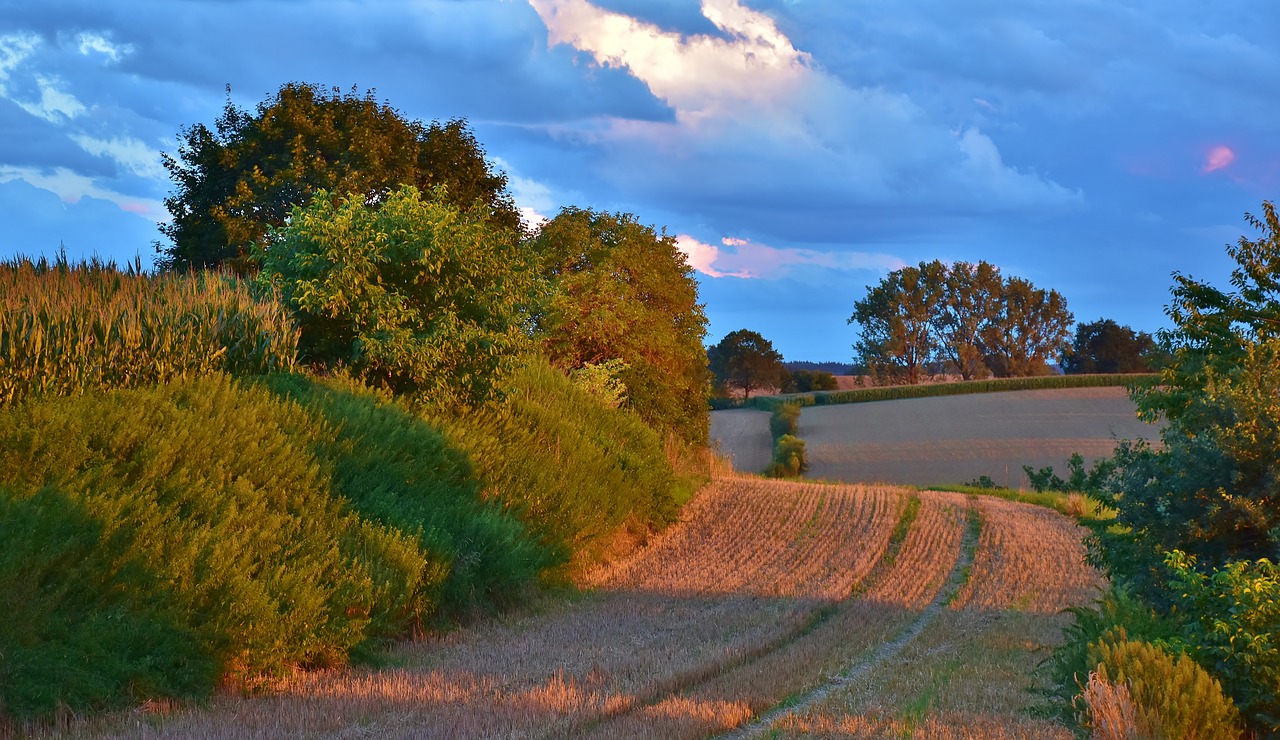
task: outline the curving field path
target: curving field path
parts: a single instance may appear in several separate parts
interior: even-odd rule
[[[386,668],[308,673],[269,697],[218,696],[206,709],[167,712],[139,710],[82,733],[126,737],[701,737],[729,732],[744,736],[830,734],[961,737],[965,727],[986,728],[985,737],[1071,737],[1067,729],[1030,716],[1027,686],[1038,648],[1058,640],[1061,607],[1090,599],[1099,579],[1084,564],[1080,528],[1052,511],[995,499],[877,486],[825,485],[726,477],[709,485],[685,508],[682,521],[629,557],[585,576],[590,591],[582,598],[396,648]]]

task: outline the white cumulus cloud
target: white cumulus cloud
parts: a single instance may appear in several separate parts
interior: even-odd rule
[[[88,153],[95,156],[108,157],[120,164],[124,169],[139,176],[154,179],[164,179],[167,174],[161,162],[161,153],[137,139],[129,137],[115,137],[108,139],[100,139],[81,134],[77,134],[69,137]]]
[[[972,128],[957,128],[938,120],[907,94],[874,86],[857,87],[824,71],[807,53],[795,47],[773,19],[734,0],[702,0],[701,12],[719,31],[715,34],[683,34],[578,0],[528,0],[547,26],[549,43],[569,45],[589,55],[597,65],[624,68],[674,111],[674,121],[613,120],[591,126],[588,139],[601,145],[605,159],[598,168],[602,176],[621,191],[685,204],[706,201],[710,211],[751,202],[764,214],[804,207],[830,211],[896,205],[926,206],[964,213],[1071,205],[1081,196],[1033,172],[1007,165],[991,136]]]

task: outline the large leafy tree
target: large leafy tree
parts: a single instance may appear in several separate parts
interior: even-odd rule
[[[318,189],[335,200],[354,194],[372,206],[406,183],[426,192],[443,185],[444,199],[456,209],[471,212],[512,233],[520,227],[520,217],[506,188],[506,177],[489,166],[484,152],[463,119],[422,125],[374,98],[374,93],[327,91],[306,83],[288,83],[251,113],[228,102],[212,129],[200,123],[182,130],[177,156],[165,154],[162,160],[176,186],[164,203],[173,217],[160,231],[173,242],[162,250],[161,264],[170,268],[205,267],[227,264],[243,272],[253,267],[252,245],[263,240],[271,228],[283,226],[295,206],[307,206]]]
[[[765,387],[775,387],[780,385],[786,376],[786,371],[781,353],[774,349],[771,342],[757,332],[742,329],[727,334],[710,352],[712,372],[718,382],[726,386],[738,388],[748,399],[752,391]]]
[[[561,369],[569,371],[615,359],[626,363],[620,377],[627,389],[627,404],[651,425],[691,442],[705,442],[708,432],[707,400],[708,384],[707,358],[703,343],[707,322],[690,266],[672,237],[637,222],[632,215],[568,207],[542,226],[532,241],[548,294],[533,318],[537,337],[545,354]]]
[[[1038,289],[1026,279],[1011,277],[1003,285],[998,315],[985,333],[984,343],[987,353],[987,367],[998,377],[1015,377],[1049,374],[1048,363],[1060,356],[1067,346],[1074,318],[1067,308],[1065,298],[1055,290]]]
[[[877,285],[869,287],[867,295],[855,303],[853,314],[847,323],[859,325],[860,338],[855,346],[856,360],[864,365],[879,382],[902,382],[914,384],[922,380],[937,348],[935,324],[945,291],[946,267],[937,261],[893,271]]]
[[[1114,576],[1154,602],[1166,601],[1164,555],[1176,549],[1194,556],[1204,571],[1237,559],[1280,558],[1280,220],[1272,203],[1267,202],[1262,218],[1248,218],[1262,233],[1258,239],[1243,238],[1227,251],[1236,262],[1229,292],[1186,276],[1176,275],[1172,303],[1165,309],[1175,328],[1161,333],[1161,343],[1171,354],[1157,385],[1135,391],[1140,413],[1150,420],[1163,419],[1162,446],[1122,445],[1116,456],[1120,472],[1113,494],[1103,494],[1104,501],[1118,509],[1117,526],[1099,532],[1094,553]]]
[[[1063,369],[1067,374],[1089,373],[1137,373],[1148,372],[1158,353],[1153,336],[1144,332],[1136,332],[1130,327],[1121,325],[1110,319],[1100,319],[1090,323],[1082,323],[1077,326],[1074,340],[1071,347],[1064,355]]]
[[[347,367],[369,383],[423,401],[478,405],[489,398],[527,343],[526,314],[534,273],[523,244],[476,212],[460,210],[447,202],[441,189],[424,196],[411,186],[403,186],[373,205],[354,193],[336,203],[322,190],[308,207],[294,206],[287,227],[272,232],[269,247],[257,250],[262,267],[257,279],[279,290],[285,303],[293,309],[301,327],[299,347],[305,361],[324,367]]]
[[[942,297],[933,324],[940,356],[966,380],[983,377],[987,375],[986,352],[983,337],[990,332],[999,317],[1003,290],[1003,284],[998,268],[983,260],[976,264],[961,262],[954,263],[945,273]]]

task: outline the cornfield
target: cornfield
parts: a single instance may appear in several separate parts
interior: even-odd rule
[[[54,261],[21,259],[0,263],[0,404],[11,404],[33,395],[73,395],[92,389],[135,387],[221,370],[234,374],[258,374],[294,366],[298,333],[285,309],[273,301],[258,300],[244,282],[228,274],[208,273],[147,275],[136,266],[126,270],[98,261],[72,265],[63,257]]]

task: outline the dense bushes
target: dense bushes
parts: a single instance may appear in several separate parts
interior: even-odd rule
[[[774,408],[770,420],[770,429],[774,444],[773,454],[771,462],[764,472],[771,477],[800,477],[808,468],[808,463],[805,442],[796,436],[801,409],[799,404],[784,403]]]
[[[532,362],[518,373],[506,402],[464,419],[437,420],[445,436],[388,398],[346,380],[282,374],[248,382],[217,376],[143,389],[31,401],[0,410],[0,604],[7,626],[0,634],[0,703],[13,715],[41,714],[61,704],[77,709],[114,706],[147,697],[202,695],[223,679],[249,687],[300,666],[342,664],[356,646],[401,634],[415,622],[513,603],[533,584],[597,557],[615,531],[628,522],[643,531],[673,519],[678,484],[656,435],[632,414],[608,408],[543,362]]]
[[[427,423],[385,396],[344,378],[316,380],[297,375],[275,375],[261,381],[285,398],[298,402],[326,433],[308,439],[317,458],[329,467],[332,492],[344,498],[365,519],[412,534],[431,562],[445,564],[439,589],[428,603],[415,603],[416,615],[429,612],[432,604],[440,604],[446,611],[503,605],[513,600],[527,584],[535,582],[543,571],[560,563],[554,548],[535,542],[525,526],[498,501],[485,501],[470,459]]]
[[[306,362],[327,367],[347,366],[368,384],[434,402],[482,403],[494,393],[495,385],[527,342],[524,311],[530,299],[533,274],[516,232],[497,230],[481,211],[462,211],[450,205],[443,190],[423,193],[407,186],[381,197],[375,208],[362,193],[336,203],[321,189],[307,208],[295,206],[286,225],[255,253],[262,266],[258,280],[277,289],[301,326],[300,348]]]
[[[397,628],[410,610],[424,608],[449,563],[426,558],[406,534],[360,519],[330,490],[331,476],[307,444],[331,434],[294,404],[282,404],[266,391],[244,388],[223,377],[164,386],[24,404],[0,413],[0,485],[5,515],[0,596],[9,626],[0,635],[5,666],[0,692],[9,711],[20,714],[51,710],[59,701],[75,708],[116,703],[129,699],[130,693],[170,695],[210,689],[218,676],[249,686],[298,665],[339,663],[368,635]],[[155,642],[145,647],[138,636],[155,634]]]
[[[1096,680],[1116,686],[1126,686],[1132,705],[1137,735],[1166,738],[1227,740],[1239,736],[1239,711],[1223,693],[1221,685],[1201,667],[1185,655],[1175,657],[1156,645],[1123,639],[1122,633],[1119,639],[1099,642],[1091,646],[1091,662],[1098,665]],[[1099,706],[1089,705],[1092,723],[1097,731]]]
[[[14,402],[32,394],[68,395],[103,388],[136,387],[221,370],[242,375],[293,367],[298,335],[287,312],[273,301],[257,300],[245,283],[229,275],[214,272],[149,276],[135,269],[124,273],[113,265],[95,262],[73,266],[62,257],[52,263],[19,259],[0,264],[0,404]]]
[[[676,478],[656,432],[645,425],[634,412],[610,408],[539,358],[531,358],[514,374],[504,402],[461,416],[438,415],[432,419],[452,442],[470,455],[487,496],[500,501],[539,534],[542,541],[582,565],[596,558],[619,527],[629,522],[642,529],[664,525],[676,517],[676,501],[690,494],[695,482]]]
[[[1256,240],[1243,237],[1226,251],[1236,262],[1229,292],[1176,273],[1172,302],[1165,308],[1175,328],[1161,333],[1161,348],[1167,355],[1157,383],[1134,391],[1141,417],[1164,420],[1160,447],[1122,442],[1113,458],[1115,472],[1103,489],[1089,494],[1117,513],[1114,521],[1093,528],[1089,557],[1156,622],[1165,624],[1163,641],[1148,640],[1191,658],[1218,680],[1240,711],[1248,732],[1267,737],[1280,735],[1280,647],[1274,640],[1280,628],[1280,573],[1270,561],[1280,550],[1280,371],[1280,213],[1269,203],[1264,203],[1263,217],[1246,217],[1262,234]],[[1133,633],[1132,613],[1111,616],[1112,626]],[[1066,653],[1078,652],[1078,634],[1067,641]]]

